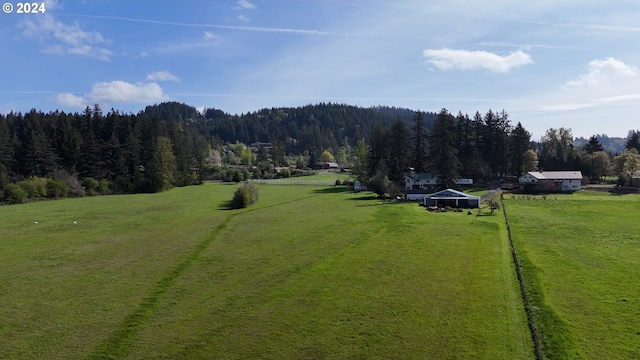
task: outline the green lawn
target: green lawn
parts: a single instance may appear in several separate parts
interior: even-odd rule
[[[612,195],[605,193],[583,191],[570,195],[552,195],[543,200],[540,196],[527,200],[519,196],[515,200],[505,196],[505,203],[514,238],[529,290],[535,300],[536,321],[545,342],[545,355],[551,359],[577,358],[594,359],[625,359],[640,358],[640,326],[637,321],[640,314],[640,236],[640,195]]]
[[[157,194],[95,197],[0,207],[0,358],[36,359],[99,358],[182,358],[345,359],[432,358],[527,359],[533,354],[501,216],[469,216],[464,213],[430,213],[413,203],[384,203],[368,194],[354,194],[331,188],[304,186],[261,186],[259,203],[245,210],[224,210],[224,203],[231,198],[235,185],[205,184]]]

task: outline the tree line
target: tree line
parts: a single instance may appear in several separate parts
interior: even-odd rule
[[[0,117],[0,188],[12,180],[19,180],[30,177],[47,177],[57,171],[75,175],[79,178],[103,179],[108,181],[115,192],[153,192],[165,190],[171,186],[183,186],[201,182],[203,178],[204,161],[209,147],[205,137],[199,134],[190,126],[171,117],[163,121],[142,112],[138,114],[123,114],[113,110],[105,114],[96,106],[81,113],[44,112],[33,110],[25,114],[13,113]]]
[[[594,181],[609,175],[630,178],[635,172],[633,149],[640,149],[637,131],[630,131],[626,150],[620,154],[604,152],[595,135],[582,147],[576,149],[570,128],[549,129],[538,143],[531,141],[531,134],[519,123],[512,125],[507,111],[454,115],[444,108],[438,114],[391,107],[363,108],[340,104],[321,104],[290,108],[273,108],[240,115],[230,115],[212,108],[200,112],[191,106],[175,102],[149,105],[137,114],[119,112],[113,109],[104,114],[98,105],[78,113],[32,111],[0,115],[0,192],[9,184],[34,178],[54,178],[79,193],[82,188],[91,193],[164,191],[170,187],[196,184],[211,176],[227,179],[272,176],[279,167],[316,168],[324,161],[336,161],[343,167],[352,168],[356,178],[366,183],[372,180],[388,181],[400,188],[407,172],[429,172],[437,176],[444,186],[452,186],[455,178],[491,179],[517,176],[532,170],[580,170]],[[32,181],[23,188],[51,186],[51,194],[60,194],[59,183],[44,184],[40,181]],[[283,177],[293,173],[287,169],[282,169]]]
[[[596,135],[592,136],[582,148],[576,148],[571,130],[566,128],[549,128],[539,142],[531,141],[531,134],[519,122],[514,126],[505,110],[496,113],[490,109],[483,115],[478,111],[472,116],[459,112],[455,116],[446,109],[441,109],[430,128],[425,126],[424,117],[420,112],[415,114],[409,127],[399,116],[390,127],[376,126],[368,140],[368,144],[360,143],[355,155],[354,173],[358,180],[373,187],[380,194],[387,192],[393,194],[402,192],[405,175],[410,172],[419,173],[427,172],[437,178],[439,188],[457,188],[455,181],[461,178],[469,178],[478,180],[507,179],[517,182],[516,178],[529,171],[556,170],[580,170],[590,182],[599,182],[608,177],[616,177],[619,184],[630,184],[632,177],[640,177],[640,131],[630,131],[625,150],[620,153],[605,152]]]
[[[395,187],[402,187],[405,175],[411,170],[416,173],[428,172],[437,177],[440,187],[455,187],[455,180],[462,178],[472,178],[476,179],[504,177],[510,174],[519,174],[534,167],[533,161],[527,151],[532,149],[531,134],[519,123],[513,127],[506,111],[496,112],[489,110],[483,115],[477,112],[471,117],[460,112],[455,116],[446,109],[442,109],[436,116],[431,126],[427,127],[424,114],[419,112],[414,115],[409,126],[399,117],[388,129],[378,124],[369,138],[366,155],[362,154],[358,157],[358,164],[354,167],[359,180],[366,183],[372,180],[376,184],[386,177]]]

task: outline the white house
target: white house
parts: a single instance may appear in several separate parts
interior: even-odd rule
[[[581,190],[582,174],[580,171],[541,171],[539,172],[529,172],[518,179],[519,181],[520,189],[528,191],[559,192],[571,192]]]
[[[437,183],[437,179],[430,174],[420,173],[422,174],[409,174],[405,175],[405,200],[423,200],[426,195],[434,188]]]
[[[437,177],[432,176],[431,174],[423,173],[417,174],[409,174],[405,175],[405,200],[418,200],[422,201],[425,197],[428,194],[434,190],[437,183]],[[473,179],[459,179],[454,182],[458,185],[473,185]]]

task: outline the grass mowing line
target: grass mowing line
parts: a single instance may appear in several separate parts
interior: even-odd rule
[[[521,267],[512,238],[510,225],[509,223],[507,214],[502,195],[501,195],[500,199],[504,216],[511,252],[518,281],[520,288],[524,306],[532,339],[534,346],[534,352],[537,360],[544,360],[539,335],[535,324],[535,320],[533,314],[528,298],[526,289],[522,275]]]
[[[193,253],[156,284],[151,294],[143,300],[135,311],[127,316],[118,329],[104,342],[98,347],[90,357],[92,359],[112,359],[117,357],[124,356],[133,336],[139,331],[140,327],[149,317],[161,298],[171,287],[185,270],[190,265],[196,260],[205,249],[211,245],[221,231],[225,229],[233,217],[239,213],[235,213],[230,215],[219,225],[214,229],[210,237],[198,245]]]
[[[231,214],[219,225],[215,228],[207,239],[198,245],[191,255],[183,261],[167,275],[156,284],[150,296],[145,298],[134,312],[128,315],[118,329],[104,342],[98,347],[90,357],[92,359],[112,359],[124,356],[133,336],[139,331],[141,325],[150,317],[163,295],[165,295],[175,283],[182,273],[215,241],[217,237],[228,225],[235,216],[246,213],[275,207],[284,205],[304,199],[315,197],[320,195],[320,193],[307,196],[299,199],[291,200],[262,207],[255,207]]]
[[[504,202],[501,197],[502,206],[517,274],[532,337],[534,344],[536,360],[549,359],[581,358],[576,340],[566,322],[546,303],[537,273],[537,268],[527,256],[525,252],[516,253],[516,248],[513,240]],[[536,326],[535,318],[539,320]]]

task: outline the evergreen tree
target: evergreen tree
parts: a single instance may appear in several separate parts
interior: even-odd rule
[[[511,171],[513,175],[519,176],[522,174],[523,162],[524,162],[523,157],[526,151],[529,150],[531,134],[518,121],[518,123],[511,133],[510,139],[511,161]]]
[[[272,161],[274,169],[279,166],[283,165],[287,165],[285,158],[285,151],[283,142],[279,140],[276,136],[272,134],[271,139],[271,145],[272,143],[271,152]]]
[[[34,125],[30,132],[28,141],[26,145],[25,170],[26,170],[25,175],[34,175],[43,177],[53,171],[57,166],[57,157],[49,139],[42,129],[38,121],[31,124]]]
[[[489,166],[491,175],[495,177],[506,173],[508,165],[508,136],[510,129],[508,115],[504,110],[499,113],[494,113],[490,108],[484,117],[483,150],[484,159]]]
[[[429,155],[429,169],[432,175],[436,176],[439,189],[453,188],[457,188],[455,182],[459,177],[460,163],[457,157],[458,153],[456,146],[457,142],[456,135],[456,128],[454,118],[444,107],[437,116],[429,138],[428,157]]]
[[[387,151],[387,133],[380,124],[377,124],[372,133],[369,142],[368,156],[369,176],[371,177],[375,176],[380,168],[380,164],[384,164],[386,159]]]
[[[170,189],[174,183],[176,167],[175,161],[175,157],[173,153],[173,145],[168,137],[163,136],[159,136],[154,143],[153,156],[151,161],[148,166],[146,172],[150,185],[150,190],[153,192],[161,192]]]
[[[417,111],[413,118],[413,123],[411,128],[412,132],[411,143],[412,141],[411,160],[415,173],[424,173],[427,167],[427,144],[428,134],[425,126],[424,113]]]
[[[592,135],[585,146],[584,150],[588,153],[590,154],[601,151],[605,151],[602,145],[599,141],[596,135]]]
[[[388,132],[388,138],[386,162],[388,170],[388,176],[390,181],[397,185],[403,184],[405,175],[408,171],[410,157],[410,150],[408,146],[410,134],[408,129],[404,121],[398,117],[396,121],[391,127]]]
[[[626,146],[625,146],[627,150],[635,149],[639,151],[640,151],[640,131],[632,131],[634,130],[630,131],[627,139]]]
[[[309,157],[308,165],[307,166],[311,169],[315,169],[319,168],[318,162],[318,158],[315,152],[311,152],[310,156]]]

